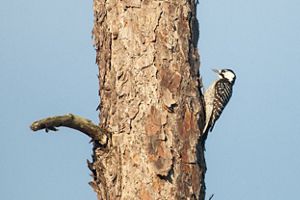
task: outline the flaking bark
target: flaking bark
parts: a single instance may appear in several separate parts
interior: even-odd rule
[[[95,145],[94,150],[93,160],[90,164],[94,178],[91,184],[98,195],[98,199],[205,199],[205,187],[204,178],[206,170],[203,147],[200,140],[205,119],[199,77],[199,56],[197,51],[198,33],[198,24],[196,18],[196,3],[187,0],[169,1],[154,1],[144,0],[124,1],[110,0],[106,1],[94,0],[94,26],[93,33],[96,52],[96,62],[99,68],[99,94],[101,98],[99,119],[112,133],[111,145],[106,148]]]

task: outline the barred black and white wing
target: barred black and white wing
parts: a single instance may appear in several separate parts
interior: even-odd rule
[[[209,131],[212,131],[214,127],[215,123],[219,118],[230,99],[232,95],[232,85],[228,80],[224,79],[221,79],[216,82],[215,87],[213,103],[213,106],[212,113],[209,120]]]

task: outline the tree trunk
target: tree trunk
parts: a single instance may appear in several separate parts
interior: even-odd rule
[[[204,147],[201,143],[201,131],[204,125],[204,110],[199,78],[199,57],[197,51],[198,29],[196,17],[196,2],[185,0],[170,1],[128,0],[119,1],[115,0],[94,0],[94,13],[95,17],[93,33],[96,52],[96,62],[99,67],[100,120],[102,126],[106,127],[111,133],[106,145],[95,142],[93,160],[89,165],[95,179],[90,184],[97,193],[99,199],[144,199],[199,199],[204,200],[205,194],[204,178],[206,167],[204,156]]]

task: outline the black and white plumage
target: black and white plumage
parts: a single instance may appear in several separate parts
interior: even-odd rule
[[[216,122],[219,118],[230,99],[232,95],[232,92],[233,86],[235,82],[236,76],[234,72],[230,69],[224,69],[220,70],[212,70],[218,74],[219,78],[218,80],[214,81],[212,85],[205,91],[204,96],[205,106],[206,118],[206,122],[203,133],[207,134],[210,131],[212,131]]]

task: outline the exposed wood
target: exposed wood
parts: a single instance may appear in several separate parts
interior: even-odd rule
[[[66,114],[66,115],[50,117],[33,122],[30,128],[34,131],[42,130],[43,128],[47,133],[49,130],[54,131],[58,131],[57,127],[67,127],[80,131],[88,136],[93,140],[91,141],[96,141],[103,145],[107,143],[109,132],[104,128],[100,126],[96,125],[89,120],[84,118],[77,115],[70,114]]]

